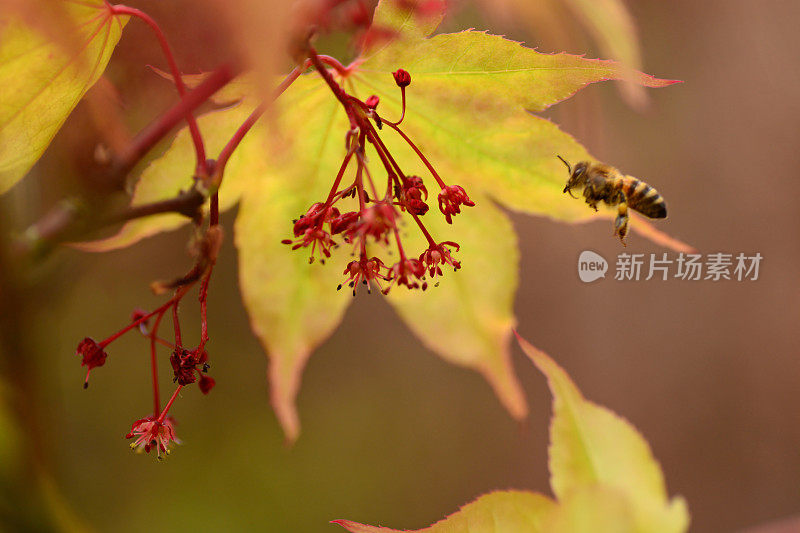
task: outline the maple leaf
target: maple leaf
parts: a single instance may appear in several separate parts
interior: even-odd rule
[[[531,2],[527,0],[479,0],[487,14],[497,12],[499,7],[504,18],[519,20],[520,17],[535,30],[537,35],[543,34],[551,36],[551,41],[567,48],[576,33],[574,20],[561,16],[557,8],[564,4],[595,41],[601,54],[611,59],[619,61],[623,66],[628,68],[627,75],[632,78],[632,83],[623,83],[619,85],[621,95],[632,107],[641,109],[648,103],[645,87],[636,83],[637,70],[642,68],[642,57],[641,48],[633,17],[623,0],[567,0],[561,3],[554,0],[542,0],[538,2]]]
[[[689,516],[685,501],[679,497],[668,500],[663,474],[646,441],[632,425],[608,409],[586,400],[569,376],[554,360],[518,336],[518,340],[524,352],[546,377],[553,397],[553,414],[550,426],[549,463],[552,490],[556,497],[556,501],[537,493],[522,491],[498,491],[484,495],[447,518],[418,532],[439,533],[466,531],[473,533],[508,533],[522,531],[557,533],[593,532],[626,533],[679,533],[688,530]],[[347,520],[333,521],[353,533],[399,533],[399,530],[370,526]]]
[[[548,120],[532,114],[567,98],[590,83],[626,77],[628,71],[613,61],[592,60],[567,54],[543,54],[504,38],[473,30],[429,37],[441,20],[443,12],[410,13],[400,1],[384,0],[377,7],[372,24],[390,32],[395,38],[369,47],[340,80],[354,96],[379,95],[381,116],[391,120],[401,115],[401,100],[392,72],[401,67],[412,72],[413,82],[407,89],[408,106],[402,128],[442,173],[467,187],[477,204],[456,217],[452,227],[436,216],[425,216],[426,224],[443,239],[458,239],[463,268],[425,293],[392,290],[387,300],[424,344],[451,363],[481,371],[513,417],[524,418],[528,409],[510,361],[509,333],[514,324],[513,297],[517,285],[518,251],[511,223],[492,201],[518,211],[575,223],[596,217],[586,206],[565,198],[562,191],[567,175],[556,153],[572,161],[593,159],[579,143]],[[271,116],[248,134],[219,191],[223,207],[242,201],[236,228],[236,243],[240,256],[240,284],[253,329],[270,356],[271,401],[290,441],[300,433],[295,403],[302,369],[312,351],[336,329],[351,299],[333,290],[346,261],[338,250],[328,266],[310,265],[278,243],[291,234],[291,221],[324,195],[344,156],[344,134],[349,128],[348,118],[324,81],[314,72],[300,76],[276,103]],[[190,185],[191,151],[187,133],[181,133],[167,154],[151,163],[134,189],[133,204],[162,199]],[[81,247],[98,252],[118,248],[186,221],[172,215],[127,223],[117,235]],[[410,175],[425,175],[426,169],[403,138],[388,131],[382,138]],[[228,133],[241,122],[248,98],[239,106],[215,112],[201,128],[216,137],[218,128]],[[646,87],[662,87],[673,82],[637,73],[637,81]],[[666,245],[682,246],[638,220],[633,228],[648,231]],[[419,236],[408,235],[409,246],[421,247]],[[227,97],[240,90],[247,93],[242,82]]]
[[[57,1],[47,8],[43,19],[49,22],[34,29],[18,17],[20,10],[12,10],[0,16],[0,86],[2,90],[2,104],[0,108],[0,193],[6,192],[29,171],[45,150],[68,116],[86,92],[101,76],[119,39],[129,17],[113,15],[102,0],[85,0],[80,2]],[[50,39],[56,32],[60,37],[58,41]]]

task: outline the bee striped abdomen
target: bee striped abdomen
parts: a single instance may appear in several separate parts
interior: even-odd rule
[[[636,178],[630,176],[626,176],[621,178],[616,178],[621,181],[620,188],[624,193],[626,197],[628,206],[633,209],[650,218],[665,218],[667,214],[665,201],[655,188]]]

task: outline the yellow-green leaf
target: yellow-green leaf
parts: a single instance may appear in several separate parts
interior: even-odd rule
[[[327,338],[338,325],[352,297],[348,291],[337,291],[336,286],[343,281],[342,270],[350,258],[348,245],[337,248],[326,264],[309,264],[308,250],[293,251],[280,241],[291,236],[292,221],[327,194],[330,183],[338,168],[337,161],[344,157],[344,144],[332,125],[346,120],[337,103],[314,78],[302,77],[296,89],[282,104],[299,112],[285,113],[276,118],[279,130],[300,133],[295,142],[286,147],[282,158],[273,152],[274,168],[265,167],[264,158],[253,158],[233,172],[247,181],[246,193],[243,197],[235,228],[239,262],[240,286],[252,327],[270,357],[269,376],[271,401],[288,440],[295,440],[301,430],[295,403],[305,362],[317,346]],[[264,156],[271,153],[268,143],[262,142]],[[305,113],[311,109],[318,110],[314,118]],[[225,181],[232,176],[227,171]]]
[[[543,530],[552,533],[638,533],[630,503],[623,493],[611,488],[600,486],[581,487],[581,488],[571,492],[563,499],[559,501],[553,512],[549,514]],[[648,529],[639,533],[651,533]]]
[[[544,527],[556,506],[552,500],[541,494],[521,491],[497,491],[480,496],[477,500],[464,506],[457,512],[429,527],[418,530],[402,530],[408,533],[550,533],[553,531]],[[334,520],[334,522],[352,533],[401,533],[401,530],[370,526],[347,520]]]
[[[495,492],[484,495],[447,518],[417,533],[514,533],[521,532],[574,533],[680,533],[688,530],[689,518],[685,502],[681,497],[668,501],[662,473],[643,437],[628,423],[606,408],[585,400],[567,374],[548,356],[517,336],[523,350],[547,377],[553,397],[553,414],[551,420],[551,441],[549,449],[552,488],[557,498],[556,503],[538,494],[527,492]],[[333,521],[353,533],[399,533],[399,530],[365,525],[347,520]]]
[[[242,201],[235,227],[237,247],[239,251],[239,277],[243,299],[249,315],[252,329],[267,351],[270,361],[268,374],[271,401],[288,441],[295,441],[301,429],[295,401],[300,385],[302,370],[311,354],[338,326],[352,297],[347,291],[336,291],[336,285],[341,282],[343,265],[350,259],[344,247],[336,250],[327,265],[308,263],[308,255],[302,251],[294,252],[280,242],[288,235],[286,222],[304,211],[314,199],[312,191],[319,192],[319,188],[299,178],[295,184],[266,180],[250,189]]]
[[[625,79],[647,87],[662,87],[672,84],[676,80],[665,80],[637,72],[632,73],[628,67],[614,61],[589,59],[564,53],[545,54],[503,37],[471,30],[425,38],[426,31],[420,31],[412,22],[416,20],[412,14],[404,19],[395,15],[387,16],[383,13],[394,13],[397,4],[385,1],[378,5],[374,23],[392,28],[400,35],[391,44],[369,54],[359,68],[361,73],[387,73],[401,67],[411,73],[412,84],[407,91],[421,99],[433,99],[443,106],[468,106],[472,113],[488,114],[497,117],[517,112],[519,108],[540,111],[570,96],[588,84],[604,81]]]
[[[88,89],[94,84],[103,72],[128,18],[112,15],[102,0],[85,0],[81,2],[59,2],[66,15],[63,19],[64,42],[52,42],[45,36],[16,19],[0,15],[0,149],[0,193],[5,192],[26,174],[43,153],[68,116]],[[67,41],[74,41],[77,46],[67,46]]]
[[[515,321],[513,314],[513,301],[517,286],[519,253],[513,228],[506,215],[499,211],[487,197],[473,196],[476,206],[465,210],[455,218],[452,226],[448,225],[437,211],[422,217],[427,228],[439,240],[455,240],[462,248],[452,255],[463,264],[457,272],[449,271],[427,291],[411,291],[399,286],[388,293],[388,300],[403,320],[425,345],[449,362],[478,370],[488,380],[505,406],[514,417],[520,419],[527,415],[527,404],[511,363],[509,340]],[[417,254],[426,247],[425,240],[414,226],[403,237],[404,248],[412,250]]]
[[[594,60],[568,54],[545,54],[501,37],[474,31],[428,36],[441,18],[433,16],[421,21],[396,1],[385,0],[379,3],[374,20],[376,24],[393,29],[399,37],[390,44],[369,52],[355,71],[353,88],[381,97],[378,113],[392,121],[400,114],[400,93],[390,73],[400,67],[411,72],[412,83],[406,90],[408,107],[402,128],[432,160],[445,178],[485,192],[505,206],[520,211],[570,222],[613,217],[610,208],[596,213],[581,202],[568,198],[562,191],[568,175],[556,154],[571,161],[595,160],[581,145],[551,122],[522,110],[538,111],[571,96],[586,85],[600,81],[633,79],[642,86],[661,87],[674,83],[630,70],[627,66],[611,61]],[[679,241],[659,239],[661,244],[684,250],[690,248]],[[650,237],[657,237],[657,233],[636,226],[647,224],[638,222],[631,227]]]
[[[637,532],[682,532],[688,528],[688,511],[684,500],[679,497],[669,500],[662,471],[645,439],[631,424],[610,410],[585,399],[565,371],[548,356],[518,336],[519,343],[525,353],[546,377],[553,396],[553,417],[551,422],[549,459],[552,491],[560,501],[567,499],[573,492],[596,486],[606,487],[618,491],[630,502]]]
[[[169,149],[146,167],[135,186],[131,205],[136,206],[175,197],[180,191],[189,189],[193,183],[192,174],[196,163],[195,149],[188,130],[185,126],[180,130]],[[133,220],[124,224],[116,234],[96,241],[74,244],[74,246],[85,251],[100,252],[126,247],[154,234],[175,229],[189,222],[189,218],[178,214],[168,213]],[[252,171],[249,165],[262,159],[258,153],[263,147],[263,140],[250,136],[244,139],[229,161],[225,180],[219,192],[221,211],[234,206],[242,194],[244,177]],[[197,120],[203,134],[206,148],[212,154],[218,153],[252,110],[241,105],[208,113]]]
[[[402,126],[407,135],[413,139],[434,164],[445,180],[461,184],[470,191],[481,191],[509,208],[530,214],[543,215],[564,221],[578,221],[596,217],[595,213],[581,202],[573,201],[562,192],[569,174],[554,153],[573,161],[593,159],[585,149],[572,137],[544,118],[522,112],[501,118],[483,114],[462,112],[459,104],[443,106],[434,99],[421,98],[412,90],[414,82],[407,93],[408,109]],[[374,84],[360,76],[359,80],[381,97],[380,111],[390,120],[399,115],[399,100],[396,87],[391,88],[382,81]],[[396,137],[390,130],[384,137],[391,139]],[[392,78],[390,74],[383,74],[382,78]],[[397,143],[397,150],[403,150],[402,145]]]

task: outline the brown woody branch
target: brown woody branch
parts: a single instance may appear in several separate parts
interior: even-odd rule
[[[174,212],[195,218],[206,197],[195,187],[186,192],[182,192],[174,198],[158,202],[132,207],[118,213],[108,214],[104,206],[84,206],[80,200],[66,200],[61,202],[25,231],[14,247],[21,253],[29,253],[75,237],[89,231],[113,224],[160,213]],[[184,120],[186,116],[201,105],[236,76],[237,70],[231,65],[223,65],[212,73],[180,101],[160,116],[137,135],[122,153],[117,154],[109,166],[103,180],[111,190],[121,190],[129,173],[151,149]]]

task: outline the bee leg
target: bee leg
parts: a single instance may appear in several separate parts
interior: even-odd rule
[[[618,235],[623,246],[626,246],[625,238],[627,234],[629,217],[627,211],[627,203],[623,200],[618,206],[618,214],[615,220],[614,229],[615,227],[614,235]]]
[[[596,195],[593,187],[590,185],[585,187],[583,193],[587,204],[596,211],[598,212]]]

